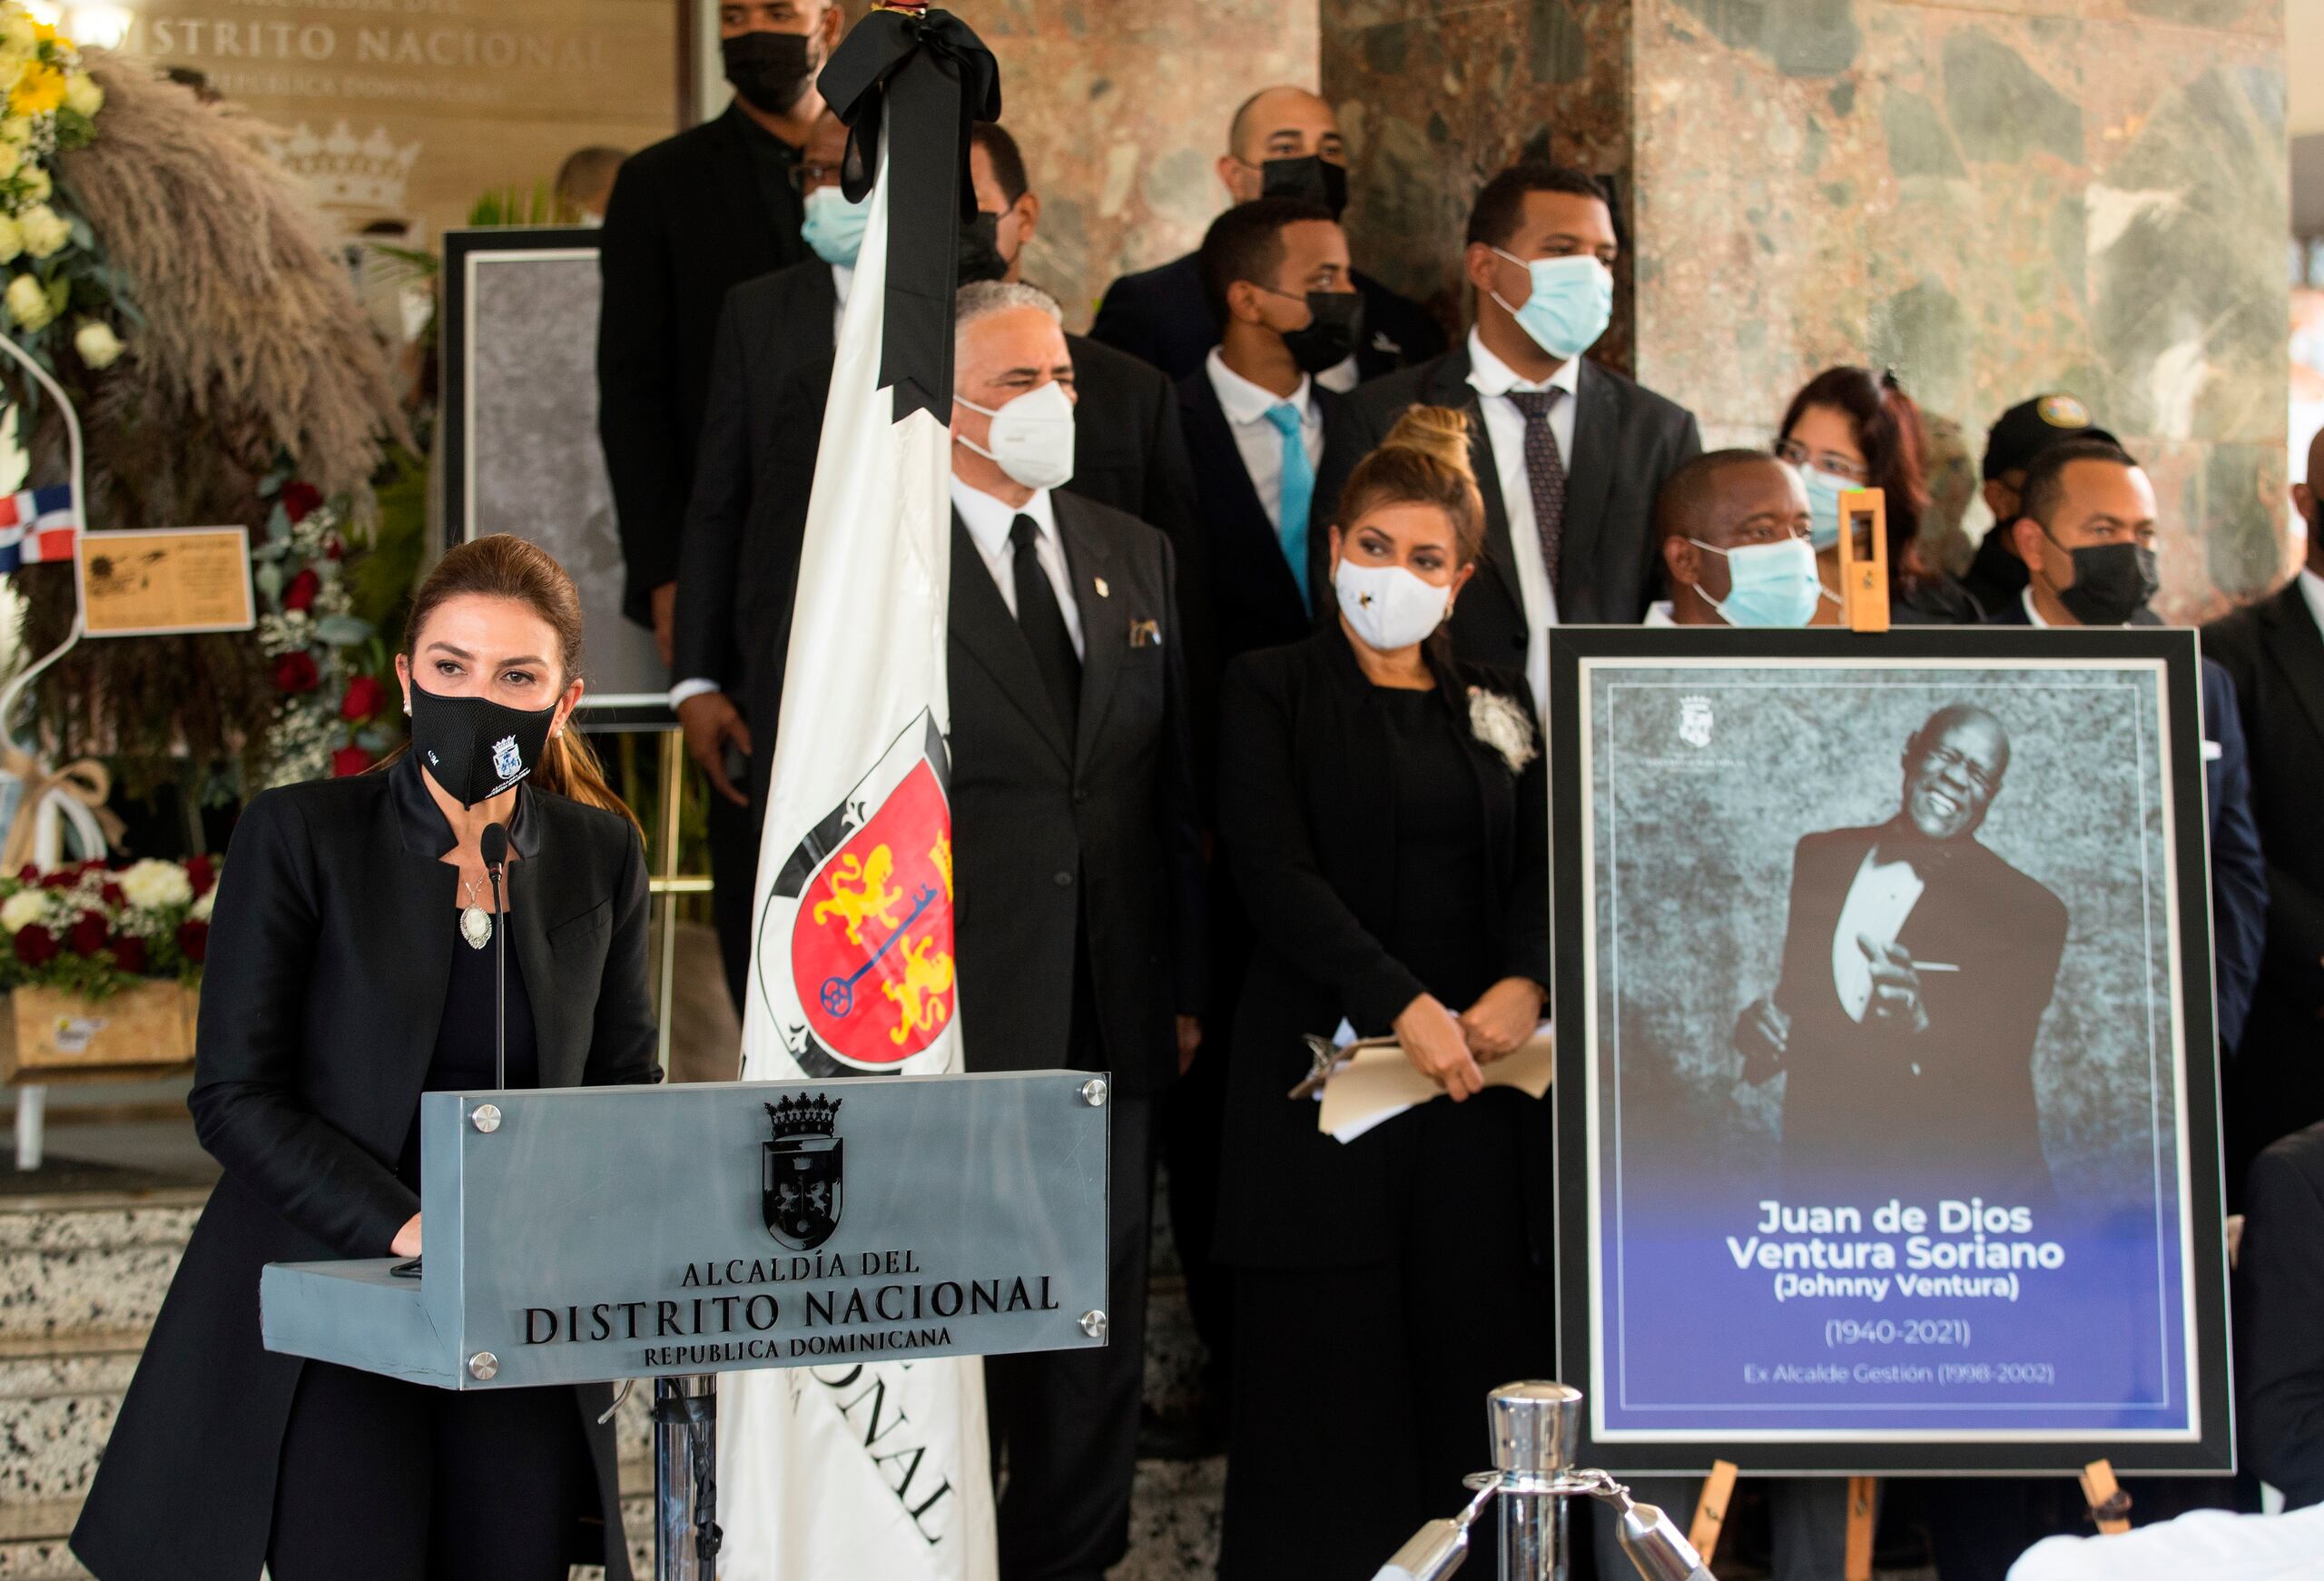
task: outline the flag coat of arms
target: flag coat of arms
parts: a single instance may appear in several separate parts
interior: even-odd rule
[[[890,306],[891,155],[914,157],[892,97],[878,150],[870,216],[842,326],[804,539],[759,870],[742,1071],[745,1080],[862,1078],[961,1069],[954,975],[946,653],[950,536],[949,430],[924,395],[911,410],[881,380]],[[994,1581],[998,1568],[980,1359],[967,1358],[741,1372],[722,1378],[719,1417],[721,1581]],[[766,1158],[769,1234],[795,1246],[826,1233],[838,1217],[842,1172],[837,1150],[784,1137],[781,1119]]]

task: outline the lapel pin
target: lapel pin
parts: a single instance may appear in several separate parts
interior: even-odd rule
[[[1109,598],[1110,594],[1108,584],[1103,577],[1093,578],[1095,589],[1099,598]]]

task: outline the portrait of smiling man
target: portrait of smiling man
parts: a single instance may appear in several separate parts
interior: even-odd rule
[[[2053,1199],[2032,1070],[2036,1036],[2054,987],[2069,921],[2063,902],[1975,838],[2007,776],[2011,743],[2002,721],[1984,707],[1956,703],[1935,709],[1904,745],[1899,812],[1883,825],[1807,834],[1796,845],[1779,979],[1773,992],[1745,1007],[1732,1034],[1748,1083],[1783,1077],[1782,1147],[1786,1192],[1796,1201],[1848,1201],[1826,1191],[1861,1191],[1866,1180],[1894,1181],[1882,1195],[1923,1191],[2014,1204],[2044,1204]]]

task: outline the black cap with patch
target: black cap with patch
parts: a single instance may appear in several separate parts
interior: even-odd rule
[[[2063,392],[2041,395],[2010,409],[1991,427],[1981,475],[1987,481],[2026,468],[2039,452],[2059,440],[2086,439],[2121,445],[2113,434],[2093,425],[2087,408],[2078,398]]]

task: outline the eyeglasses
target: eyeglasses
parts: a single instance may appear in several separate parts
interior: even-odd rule
[[[1812,453],[1796,440],[1785,440],[1777,446],[1776,453],[1779,459],[1796,467],[1812,467],[1829,475],[1859,484],[1869,482],[1869,471],[1864,464],[1830,451]]]

